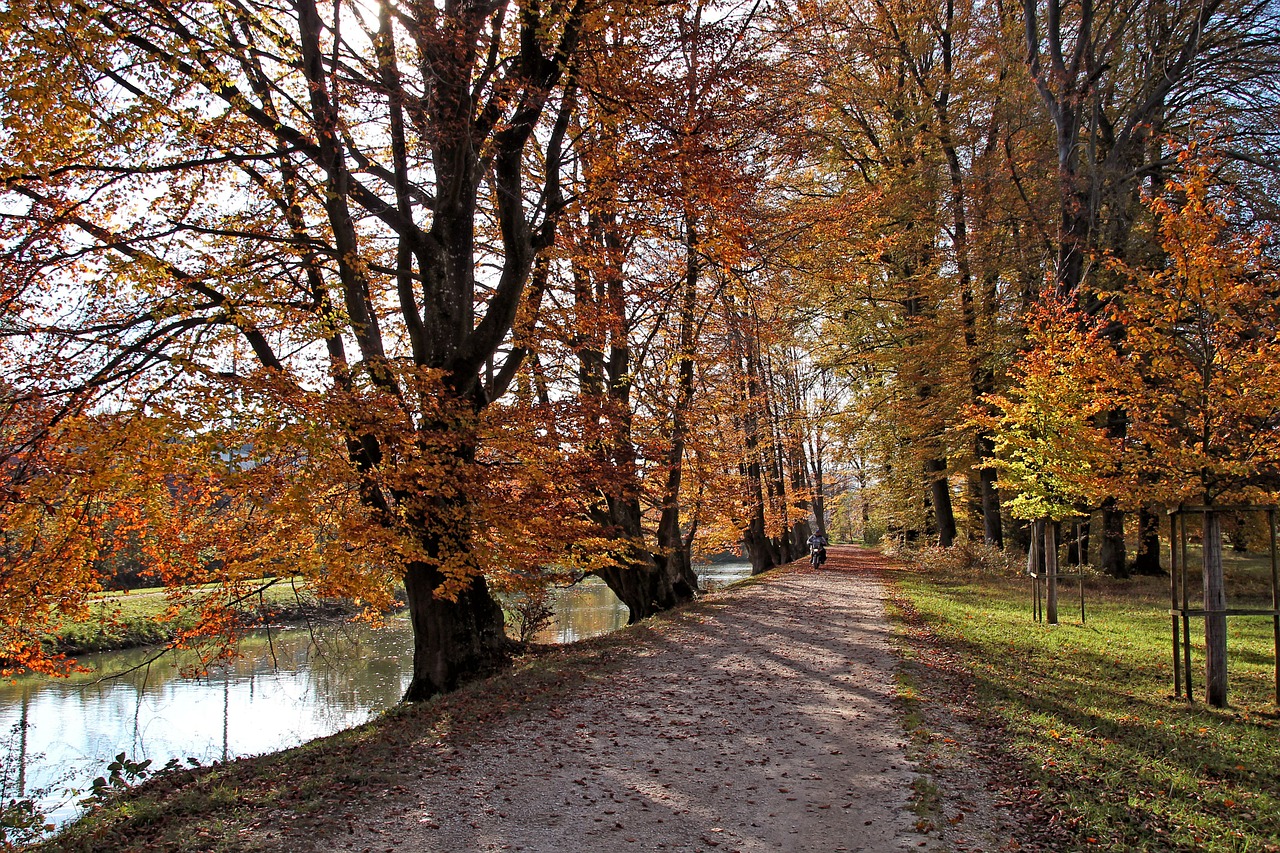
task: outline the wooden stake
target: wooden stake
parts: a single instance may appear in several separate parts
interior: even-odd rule
[[[1203,544],[1204,566],[1204,596],[1206,663],[1206,701],[1213,707],[1226,707],[1228,690],[1227,671],[1227,657],[1226,600],[1224,582],[1220,520],[1217,512],[1208,509],[1204,514]]]
[[[1056,526],[1051,520],[1045,519],[1044,525],[1045,573],[1047,582],[1046,609],[1047,623],[1053,625],[1059,624],[1058,611],[1058,591],[1057,587],[1058,553],[1056,537]]]

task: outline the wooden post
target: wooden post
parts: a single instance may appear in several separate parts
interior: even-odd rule
[[[1226,601],[1223,570],[1220,520],[1217,512],[1211,509],[1204,512],[1203,535],[1204,593],[1206,663],[1206,701],[1213,707],[1226,707],[1228,694],[1227,661]]]
[[[1044,618],[1041,606],[1041,574],[1039,570],[1040,537],[1039,522],[1032,520],[1031,525],[1031,540],[1028,557],[1029,573],[1033,578],[1034,596],[1033,614],[1035,621],[1040,622]]]
[[[1056,537],[1056,525],[1047,518],[1044,523],[1044,539],[1045,571],[1047,587],[1046,600],[1046,620],[1048,624],[1055,625],[1059,624],[1058,611],[1058,592],[1057,585],[1058,553]]]
[[[1189,702],[1194,701],[1192,682],[1190,630],[1189,603],[1187,546],[1187,517],[1184,513],[1181,517],[1181,532],[1180,541],[1182,573],[1181,586],[1184,673],[1186,697]]]
[[[1179,645],[1178,604],[1177,588],[1178,584],[1178,564],[1177,514],[1170,514],[1170,533],[1171,565],[1170,572],[1172,641],[1173,667],[1175,687],[1175,697],[1180,697],[1182,692],[1181,661]]]
[[[1270,534],[1271,572],[1272,578],[1272,601],[1273,617],[1273,636],[1275,671],[1275,702],[1280,707],[1280,567],[1278,567],[1277,542],[1277,528],[1276,509],[1271,507],[1268,511]]]
[[[1084,591],[1085,569],[1088,561],[1084,558],[1083,539],[1083,525],[1077,520],[1074,527],[1076,541],[1077,553],[1079,558],[1077,567],[1078,571],[1080,599],[1081,620],[1081,624],[1084,625],[1086,620],[1085,609],[1085,598]]]

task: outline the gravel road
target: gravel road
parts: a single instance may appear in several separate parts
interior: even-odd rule
[[[517,715],[461,744],[441,746],[440,763],[417,786],[361,815],[352,835],[323,841],[324,849],[352,851],[528,851],[566,853],[594,851],[885,851],[928,848],[934,842],[917,832],[909,803],[915,773],[905,754],[900,716],[893,704],[894,666],[880,586],[872,574],[853,569],[862,557],[856,549],[833,548],[830,567],[847,571],[820,571],[788,566],[759,583],[720,593],[662,631],[639,640],[620,671],[576,689],[548,713]]]

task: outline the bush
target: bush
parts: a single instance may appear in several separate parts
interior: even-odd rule
[[[937,569],[947,573],[997,577],[1015,577],[1026,571],[1026,556],[1015,550],[1002,550],[991,545],[966,540],[957,542],[948,548],[933,546],[924,547],[905,555],[926,570]]]
[[[550,625],[555,615],[553,589],[549,586],[539,586],[517,592],[504,604],[509,620],[516,629],[519,642],[528,643],[541,631]]]

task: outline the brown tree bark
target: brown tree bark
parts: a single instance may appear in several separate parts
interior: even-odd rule
[[[1165,574],[1160,561],[1161,542],[1159,526],[1160,518],[1151,508],[1143,506],[1138,511],[1139,540],[1133,568],[1134,574],[1152,576]]]
[[[925,473],[928,480],[929,497],[934,516],[935,532],[939,546],[950,547],[954,542],[957,533],[945,459],[930,459],[925,462]]]
[[[414,638],[413,674],[403,700],[410,702],[425,700],[439,693],[450,691],[466,681],[502,664],[511,645],[505,635],[505,622],[502,607],[493,599],[483,575],[475,577],[468,588],[452,601],[438,597],[435,593],[445,579],[434,567],[416,561],[408,566],[404,577],[407,601]]]
[[[1116,578],[1127,578],[1130,574],[1130,568],[1127,562],[1127,552],[1125,539],[1124,520],[1125,514],[1116,508],[1115,498],[1110,498],[1103,502],[1100,512],[1101,529],[1099,535],[1099,564],[1103,571]]]

